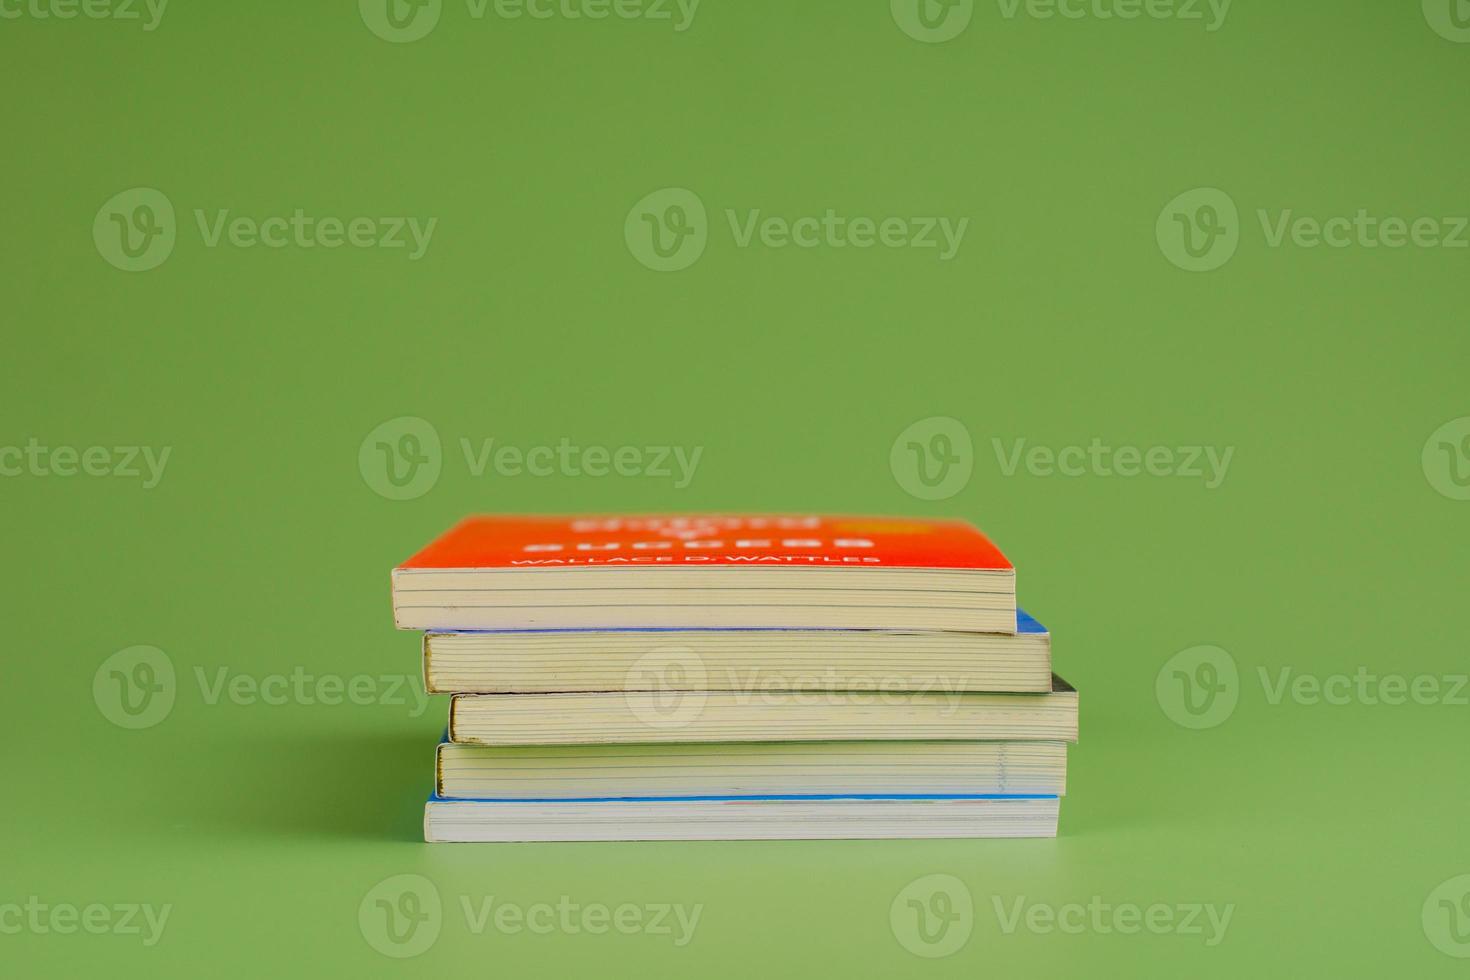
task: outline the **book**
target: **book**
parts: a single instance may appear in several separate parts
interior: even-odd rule
[[[442,798],[535,802],[554,801],[603,801],[646,798],[864,796],[1030,794],[1059,796],[1065,793],[1065,743],[1058,741],[845,741],[516,746],[461,745],[445,741],[436,752],[436,794]]]
[[[450,694],[448,728],[435,756],[435,786],[424,812],[427,841],[531,841],[1055,837],[1061,797],[1066,793],[1066,745],[1078,739],[1078,692],[1052,672],[1050,632],[1016,605],[1015,568],[983,533],[963,521],[889,517],[792,515],[486,516],[466,518],[391,573],[395,625],[423,631],[422,666],[427,691]]]
[[[888,740],[892,739],[1043,740],[1076,741],[1079,705],[1075,689],[1054,675],[1050,694],[970,692],[842,691],[642,691],[535,694],[457,694],[450,700],[449,740],[461,744],[510,745],[763,741]]]
[[[395,623],[403,629],[446,630],[576,628],[717,628],[778,627],[798,629],[951,630],[1014,633],[1017,623],[1014,567],[986,536],[964,521],[874,517],[676,515],[634,517],[478,516],[464,520],[391,573]]]
[[[445,800],[431,796],[425,807],[424,834],[428,842],[617,841],[1055,837],[1060,803],[1055,796],[974,797],[963,798],[841,799],[642,800],[598,802],[518,802]]]
[[[582,691],[673,689],[724,691],[759,689],[822,690],[872,689],[1043,692],[1051,690],[1051,642],[1047,629],[1018,609],[1014,634],[932,631],[749,628],[731,629],[560,629],[426,632],[423,642],[424,676],[428,693],[548,693]]]

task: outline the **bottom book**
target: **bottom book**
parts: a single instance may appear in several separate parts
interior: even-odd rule
[[[989,796],[933,797],[705,797],[625,799],[470,801],[430,797],[425,809],[425,840],[431,842],[499,842],[958,838],[1056,837],[1060,799],[1055,796]]]

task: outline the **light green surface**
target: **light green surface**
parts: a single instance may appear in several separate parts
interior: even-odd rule
[[[11,976],[184,977],[206,970],[281,978],[459,971],[490,976],[1464,976],[1470,937],[1464,703],[1377,704],[1354,687],[1342,706],[1267,695],[1279,675],[1464,675],[1467,431],[1467,415],[1466,248],[1270,245],[1279,216],[1463,217],[1470,45],[1446,3],[1235,3],[1217,31],[1200,21],[1042,18],[981,2],[963,32],[937,45],[906,36],[884,3],[702,2],[687,31],[667,21],[475,18],[453,1],[421,40],[394,44],[374,36],[352,4],[173,2],[152,32],[137,21],[43,19],[7,2],[0,37],[6,71],[1,445],[169,447],[162,480],[23,472],[0,479],[5,655],[0,961]],[[391,630],[387,569],[466,511],[821,510],[969,516],[1016,560],[1023,603],[1054,630],[1058,668],[1082,690],[1083,721],[1058,841],[429,847],[416,839],[444,705],[239,703],[196,679],[416,674],[417,638]],[[291,216],[437,218],[427,249],[208,247],[193,215]],[[459,440],[520,446],[702,446],[694,478],[470,475]],[[740,246],[725,213],[823,217],[968,217],[959,249]],[[1224,479],[1050,475],[1035,465],[1006,474],[992,444],[1234,447]],[[531,906],[703,905],[691,942],[651,932],[471,932],[459,897]],[[1184,935],[1002,928],[1017,900],[1068,916],[1067,904],[1234,906],[1222,942]],[[138,644],[161,649],[178,677],[171,713],[139,731],[110,723],[107,657]],[[405,416],[426,419],[442,442],[438,481],[404,501],[358,455],[374,426]],[[171,905],[162,937],[44,933],[3,906],[38,902]],[[397,874],[423,875],[443,900],[438,936],[413,960],[386,959],[369,941]],[[110,198],[138,186],[161,192],[175,211],[173,250],[149,271],[126,272],[112,219],[158,197]],[[931,417],[958,419],[975,447],[935,500],[891,448],[900,431],[960,436]],[[1239,676],[1193,730],[1174,669],[1201,680],[1200,657]],[[679,202],[694,232],[667,261],[638,232]],[[1208,203],[1226,229],[1200,259],[1183,251],[1175,212],[1206,220]],[[935,945],[920,937],[909,898],[952,919]]]

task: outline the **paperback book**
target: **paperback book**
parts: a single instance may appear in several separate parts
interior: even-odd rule
[[[672,689],[726,691],[778,688],[792,690],[862,690],[882,686],[894,690],[923,691],[937,690],[1043,692],[1051,690],[1051,641],[1046,628],[1019,609],[1013,634],[949,631],[750,628],[730,629],[565,629],[426,632],[423,643],[425,685],[430,693],[551,693],[581,691]]]
[[[392,572],[395,620],[399,628],[429,630],[612,628],[741,628],[1016,631],[1015,570],[997,547],[976,528],[960,521],[850,517],[481,517],[466,519]]]

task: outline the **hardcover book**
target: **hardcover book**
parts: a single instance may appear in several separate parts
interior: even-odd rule
[[[978,530],[963,521],[876,517],[682,515],[631,517],[531,517],[483,516],[466,519],[392,572],[395,624],[404,629],[449,630],[584,628],[743,628],[1016,631],[1015,570],[998,548]]]

